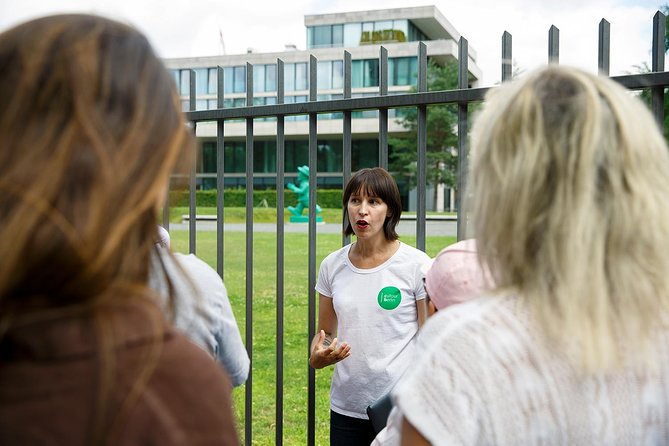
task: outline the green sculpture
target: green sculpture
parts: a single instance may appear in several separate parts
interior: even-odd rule
[[[291,222],[308,222],[308,215],[304,216],[302,214],[303,210],[309,206],[309,166],[300,166],[297,168],[298,174],[297,184],[289,183],[287,185],[288,189],[296,193],[298,197],[298,201],[296,206],[288,206],[288,210],[293,214],[290,219]],[[316,212],[317,214],[321,212],[320,206],[316,204]],[[321,222],[324,220],[319,216],[315,218],[317,222]]]

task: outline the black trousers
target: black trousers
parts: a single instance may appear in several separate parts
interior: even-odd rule
[[[376,436],[371,423],[369,420],[351,417],[339,414],[331,410],[330,415],[330,446],[369,446]]]

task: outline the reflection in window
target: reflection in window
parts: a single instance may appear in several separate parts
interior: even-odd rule
[[[312,26],[307,29],[307,48],[332,47],[356,47],[361,45],[370,44],[427,40],[426,35],[407,19],[386,20],[329,25]]]

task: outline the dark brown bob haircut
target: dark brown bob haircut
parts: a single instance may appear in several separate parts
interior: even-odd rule
[[[399,237],[395,230],[400,218],[402,208],[399,190],[393,177],[384,169],[379,167],[362,169],[353,174],[346,186],[343,196],[342,202],[344,211],[343,218],[345,227],[344,232],[345,235],[350,235],[354,233],[352,226],[349,220],[347,205],[352,194],[363,194],[380,198],[388,207],[390,216],[385,218],[384,227],[384,233],[387,240],[392,241],[397,240]]]

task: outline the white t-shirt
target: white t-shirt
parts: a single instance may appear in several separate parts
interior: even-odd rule
[[[321,264],[316,290],[324,296],[332,298],[338,322],[337,342],[347,342],[351,347],[351,356],[336,364],[331,387],[331,409],[340,414],[357,418],[368,419],[365,408],[392,389],[392,388],[408,367],[413,356],[415,335],[418,329],[417,321],[416,300],[426,297],[422,282],[421,266],[430,259],[425,253],[401,242],[395,254],[380,266],[370,269],[360,269],[351,264],[348,256],[351,245],[347,245],[325,258]]]
[[[669,444],[669,335],[667,331],[656,333],[652,341],[658,352],[653,358],[656,368],[636,370],[624,368],[607,373],[584,375],[574,368],[564,355],[546,347],[541,330],[537,328],[522,300],[516,297],[482,297],[438,312],[425,323],[418,337],[415,364],[393,391],[394,401],[405,418],[433,445],[652,445]],[[394,439],[382,444],[397,444],[399,435],[388,435]],[[399,423],[393,422],[387,427],[396,429]]]

